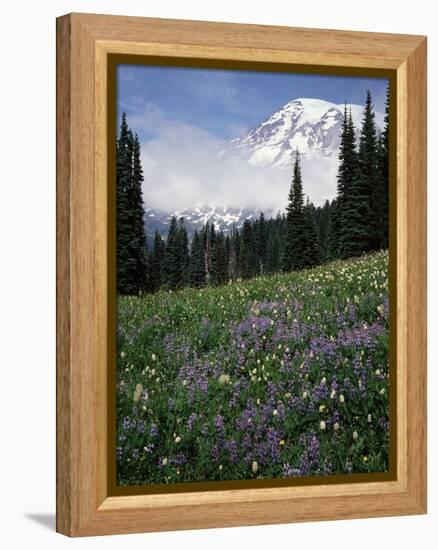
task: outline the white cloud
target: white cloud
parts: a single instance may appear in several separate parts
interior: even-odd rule
[[[145,203],[155,208],[163,210],[175,210],[190,207],[197,203],[202,202],[216,206],[254,207],[261,208],[265,211],[271,211],[283,207],[289,186],[287,174],[281,169],[262,169],[252,166],[242,159],[228,156],[220,156],[219,152],[225,148],[226,143],[201,130],[187,126],[179,125],[167,128],[161,132],[159,138],[142,144],[142,157],[145,175],[144,194]]]
[[[303,189],[305,194],[309,196],[310,200],[316,205],[322,205],[327,199],[331,200],[335,198],[337,189],[337,177],[338,161],[337,157],[325,157],[317,155],[310,155],[307,157],[301,157],[301,168],[303,179]]]
[[[268,215],[274,215],[279,210],[283,210],[286,205],[291,181],[292,169],[254,166],[238,156],[219,154],[229,144],[206,131],[187,124],[166,119],[158,108],[151,104],[144,109],[142,115],[130,117],[130,126],[142,134],[141,130],[153,127],[156,134],[154,138],[142,143],[142,161],[145,179],[143,190],[145,205],[164,211],[171,211],[189,208],[200,202],[215,206],[258,208]],[[302,160],[302,168],[305,192],[316,205],[334,197],[336,192],[336,166],[331,159],[314,157]]]

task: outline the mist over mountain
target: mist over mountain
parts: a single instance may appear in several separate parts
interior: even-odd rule
[[[145,223],[148,235],[152,235],[156,230],[165,235],[171,216],[184,217],[190,234],[196,228],[200,229],[207,221],[214,223],[217,230],[229,231],[234,224],[240,228],[246,218],[257,217],[262,210],[266,217],[274,216],[285,208],[292,174],[293,157],[298,148],[301,158],[304,192],[316,206],[335,197],[340,135],[345,106],[318,99],[299,98],[287,103],[245,134],[225,144],[197,132],[194,128],[185,128],[169,136],[171,148],[178,141],[178,147],[172,156],[169,151],[160,149],[156,143],[149,146],[144,159],[145,175],[144,197],[146,206]],[[350,109],[358,135],[361,125],[363,107],[359,105],[346,105]],[[383,128],[383,114],[375,113],[377,129]],[[155,174],[157,183],[152,184],[150,177]]]

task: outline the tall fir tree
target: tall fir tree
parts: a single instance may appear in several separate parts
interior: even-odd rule
[[[131,245],[132,252],[135,258],[135,266],[133,276],[138,291],[144,291],[148,290],[149,282],[148,250],[144,222],[145,213],[142,192],[142,187],[144,180],[143,171],[141,163],[141,155],[139,139],[136,133],[133,138],[133,167],[131,196],[132,212],[133,238]]]
[[[132,143],[125,112],[123,112],[119,135],[116,145],[116,270],[117,292],[121,294],[128,294],[135,291],[128,277],[130,260],[129,253],[129,246],[131,235],[128,204],[128,190],[131,184],[132,166]]]
[[[304,200],[302,179],[299,153],[297,150],[294,164],[292,185],[291,186],[288,198],[285,239],[283,251],[282,266],[283,271],[287,271],[301,269],[305,263],[303,254],[305,249],[304,220]]]
[[[238,231],[234,225],[231,231],[230,242],[230,248],[228,262],[228,272],[231,279],[236,279],[239,275],[239,263],[240,241],[240,235]]]
[[[220,231],[216,239],[216,250],[217,272],[217,278],[216,282],[219,284],[225,283],[228,279],[228,271],[227,260],[225,239],[224,235],[222,231]]]
[[[231,278],[230,271],[230,266],[231,244],[231,237],[229,233],[225,236],[224,244],[225,248],[225,264],[226,278],[227,282]]]
[[[319,241],[315,221],[315,209],[308,197],[304,208],[303,225],[304,241],[303,258],[302,267],[307,268],[317,266],[320,262],[320,254]]]
[[[206,283],[205,261],[204,254],[204,243],[202,238],[199,234],[197,230],[195,230],[192,241],[190,253],[189,274],[189,284],[193,287],[203,287]]]
[[[219,269],[218,258],[217,235],[214,223],[210,223],[208,235],[209,244],[208,248],[210,253],[209,256],[209,273],[210,277],[208,282],[212,284],[217,284],[218,280],[218,273]]]
[[[359,157],[356,150],[355,131],[351,113],[350,111],[348,126],[349,130],[351,153],[350,178],[346,180],[341,212],[340,217],[341,224],[340,247],[340,257],[344,259],[361,255],[365,251],[369,249],[370,245],[370,199],[369,194],[370,186],[364,185],[361,179]],[[362,128],[362,136],[364,132],[365,121],[369,122],[370,105],[364,109],[364,124]]]
[[[116,267],[117,291],[121,294],[135,294],[148,289],[149,284],[147,243],[144,226],[144,208],[142,194],[143,173],[140,158],[140,148],[138,137],[133,135],[127,124],[126,114],[123,112],[119,135],[116,144]]]
[[[200,236],[203,244],[205,272],[206,284],[209,284],[211,279],[211,247],[210,230],[210,226],[208,220],[201,231]]]
[[[351,110],[347,111],[347,104],[345,101],[340,139],[339,158],[339,164],[337,178],[337,189],[336,204],[332,213],[331,226],[331,257],[334,258],[342,257],[343,253],[342,249],[343,243],[343,224],[342,219],[346,208],[347,194],[352,190],[353,181],[357,176],[357,160],[355,138],[355,131],[352,122]]]
[[[375,187],[377,183],[377,137],[374,112],[371,93],[368,89],[367,93],[359,143],[358,158],[358,179],[356,189],[358,206],[357,207],[358,215],[356,233],[359,242],[363,244],[363,251],[369,251],[377,248],[376,241],[376,227],[379,222],[376,218],[378,215],[378,206],[375,202]]]
[[[387,249],[389,245],[389,130],[390,88],[388,83],[386,99],[384,123],[383,129],[379,137],[377,147],[377,180],[373,199],[373,203],[377,209],[374,228],[375,234],[375,249]]]
[[[367,197],[360,188],[359,181],[359,162],[356,147],[356,133],[350,109],[343,126],[340,151],[340,162],[338,172],[338,192],[336,202],[336,212],[338,216],[338,253],[336,257],[345,258],[359,255],[366,246],[366,240],[370,229],[366,227],[367,221]]]
[[[179,233],[179,239],[180,251],[182,275],[182,286],[187,286],[189,279],[189,242],[185,224],[184,218],[180,218],[178,231]]]

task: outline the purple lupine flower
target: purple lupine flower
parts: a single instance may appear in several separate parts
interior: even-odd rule
[[[192,413],[191,413],[187,421],[187,427],[188,431],[192,431],[193,427],[195,423],[198,418],[198,414],[194,412]]]
[[[282,471],[283,477],[288,477],[286,478],[295,477],[300,477],[304,475],[304,472],[299,468],[295,468],[291,467],[289,463],[287,463],[283,465]]]
[[[319,460],[319,442],[315,435],[314,435],[310,437],[309,450],[309,456],[311,465],[314,467],[318,464]]]
[[[223,436],[225,432],[224,421],[224,417],[221,415],[216,415],[214,418],[214,424],[217,430],[221,436]]]

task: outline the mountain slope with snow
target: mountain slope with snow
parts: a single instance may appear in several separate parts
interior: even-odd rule
[[[230,146],[224,154],[237,153],[250,163],[256,165],[290,168],[295,151],[298,149],[303,158],[312,157],[314,161],[319,157],[331,158],[337,166],[338,160],[339,143],[344,109],[344,105],[339,105],[323,100],[318,99],[298,98],[285,105],[243,136],[232,140]],[[363,107],[355,104],[346,106],[351,110],[354,123],[359,134],[361,123]],[[376,122],[378,129],[383,126],[383,116],[376,112]]]
[[[146,208],[145,213],[145,226],[147,234],[151,237],[157,229],[162,235],[166,234],[170,223],[171,217],[184,218],[185,224],[190,237],[196,228],[199,232],[207,222],[214,225],[216,230],[221,230],[227,233],[234,227],[241,228],[246,218],[249,220],[259,217],[261,210],[237,207],[228,207],[224,206],[218,207],[212,206],[202,203],[198,203],[193,208],[189,208],[182,210],[177,210],[170,213],[164,212],[150,208]],[[267,213],[268,215],[275,215],[275,213]]]
[[[246,134],[230,141],[227,148],[219,154],[219,159],[238,162],[228,162],[232,176],[238,166],[251,166],[253,171],[264,174],[263,185],[256,187],[253,179],[246,182],[248,193],[236,193],[236,176],[228,181],[224,176],[225,193],[216,197],[213,204],[208,204],[208,200],[188,202],[183,209],[164,211],[148,207],[145,214],[145,225],[149,237],[157,230],[166,236],[171,217],[184,218],[190,235],[196,229],[200,230],[207,221],[219,230],[228,231],[234,226],[241,227],[245,219],[259,216],[262,210],[266,217],[274,216],[285,207],[292,173],[292,168],[296,150],[300,151],[304,192],[315,205],[321,205],[324,201],[334,199],[336,192],[336,177],[339,160],[339,147],[344,109],[344,105],[339,105],[320,99],[299,98],[287,103]],[[361,129],[363,107],[355,104],[346,106],[351,110],[358,137]],[[376,112],[376,124],[378,129],[383,129],[383,115]],[[266,198],[270,195],[275,199],[268,208]],[[247,208],[250,198],[254,208]],[[248,202],[241,204],[243,195]]]

